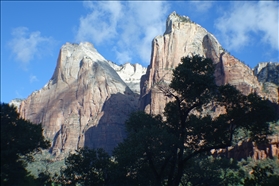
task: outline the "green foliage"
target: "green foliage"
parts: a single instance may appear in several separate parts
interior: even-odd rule
[[[37,151],[43,148],[48,148],[51,144],[45,140],[42,134],[42,128],[41,124],[36,125],[32,123],[21,118],[17,112],[15,107],[1,102],[1,185],[17,185],[20,183],[21,185],[30,184],[30,180],[33,179],[25,168],[27,162],[32,160],[32,153]]]
[[[66,168],[61,169],[61,177],[59,178],[62,184],[77,185],[77,184],[82,185],[104,185],[108,183],[110,178],[109,177],[112,164],[110,157],[103,149],[96,149],[98,150],[93,149],[91,150],[87,148],[83,148],[75,151],[77,152],[70,155],[66,158],[65,162]]]
[[[182,62],[173,72],[173,78],[168,89],[161,82],[157,85],[162,92],[168,97],[172,97],[174,101],[170,102],[166,105],[164,114],[165,120],[158,116],[151,116],[144,113],[136,113],[132,115],[126,124],[128,135],[127,139],[117,147],[114,153],[115,159],[123,174],[122,180],[126,180],[126,184],[141,185],[177,185],[182,184],[182,179],[187,180],[186,174],[187,166],[201,154],[207,153],[212,149],[226,148],[241,139],[250,137],[253,140],[259,143],[267,143],[267,136],[271,133],[268,122],[276,120],[276,112],[273,110],[269,101],[263,99],[254,93],[247,96],[243,95],[234,87],[230,85],[216,86],[214,76],[214,66],[211,59],[205,59],[199,56],[181,58]],[[214,173],[214,184],[233,185],[233,181],[228,180],[237,180],[240,174],[230,171],[229,172],[219,170],[211,171],[203,165],[199,165],[205,174]],[[224,108],[224,112],[218,116],[208,115],[206,110],[204,110],[214,103],[214,108],[218,106]],[[191,178],[199,179],[199,177],[188,174]],[[250,136],[240,136],[247,133]],[[234,164],[227,164],[228,168]],[[216,160],[221,167],[220,161]],[[226,181],[222,180],[222,175]]]
[[[263,185],[274,186],[278,185],[279,181],[279,163],[278,159],[275,157],[271,159],[269,158],[262,160],[252,160],[251,158],[247,160],[244,160],[239,163],[239,166],[243,168],[244,171],[245,169],[246,175],[244,182],[244,186],[259,186]]]
[[[34,177],[39,184],[37,185],[46,185],[56,183],[58,183],[58,178],[60,175],[60,169],[65,166],[65,161],[63,160],[58,160],[51,154],[46,150],[42,150],[42,151],[33,155],[33,159],[35,159],[31,162],[28,162],[28,164],[26,168]]]
[[[278,169],[269,163],[252,166],[251,162],[240,164],[231,159],[208,156],[212,149],[225,148],[234,144],[241,140],[249,138],[258,143],[268,143],[267,137],[275,130],[268,122],[274,123],[278,117],[270,102],[253,93],[247,96],[243,95],[234,87],[230,85],[218,86],[215,83],[213,60],[197,56],[182,58],[182,62],[173,72],[173,78],[169,87],[162,82],[155,85],[167,96],[173,98],[165,107],[164,116],[154,116],[141,112],[132,113],[130,117],[126,122],[127,138],[115,148],[112,157],[101,149],[79,149],[65,160],[66,167],[61,170],[60,183],[66,185],[177,185],[249,185],[275,183],[278,179]],[[50,174],[47,170],[46,174],[40,174],[38,181],[44,184],[49,184],[53,181]],[[218,115],[208,111],[208,107],[213,110],[218,107],[224,110]],[[252,170],[252,174],[246,174]]]
[[[186,168],[185,166],[184,174],[181,181],[181,185],[189,186],[196,185],[216,185],[233,186],[242,184],[245,177],[245,172],[239,168],[237,161],[230,159],[217,157],[217,159],[211,156],[201,155],[196,157],[195,157],[188,162]]]
[[[125,177],[119,177],[119,180],[123,181],[122,185],[161,185],[164,181],[163,179],[166,174],[167,170],[167,165],[168,164],[164,163],[166,159],[170,159],[172,155],[173,146],[176,140],[175,136],[168,132],[168,128],[164,124],[161,116],[157,116],[153,117],[143,112],[137,112],[131,114],[130,118],[126,121],[126,128],[128,133],[128,137],[114,150],[114,156],[118,166],[122,173],[122,175],[128,175]]]

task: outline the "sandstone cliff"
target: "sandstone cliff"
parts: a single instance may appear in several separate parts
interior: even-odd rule
[[[140,80],[142,76],[142,75],[146,74],[146,72],[147,68],[137,63],[136,64],[126,63],[122,65],[118,65],[110,61],[108,61],[110,65],[118,74],[122,79],[129,87],[134,93],[139,94],[140,92]]]
[[[51,79],[41,90],[34,92],[25,100],[21,103],[20,110],[20,115],[34,123],[43,123],[44,135],[53,142],[51,149],[52,153],[56,155],[76,149],[85,146],[92,148],[102,147],[109,152],[125,137],[124,127],[124,123],[129,114],[133,111],[137,109],[137,99],[135,95],[109,64],[97,51],[92,44],[85,42],[86,43],[74,44],[67,43],[61,47],[55,71]]]
[[[273,96],[272,99],[272,100],[276,100],[276,94],[277,96],[277,102],[279,105],[279,63],[266,62],[264,63],[259,63],[254,69],[254,75],[257,76],[259,82],[261,82],[263,86],[263,91],[267,93],[268,95]],[[278,110],[279,112],[279,107]]]
[[[271,81],[275,82],[279,81],[278,74],[278,65],[263,64],[256,68],[258,70],[254,71],[246,65],[225,51],[214,36],[199,25],[194,23],[187,16],[179,16],[174,12],[168,16],[166,23],[166,30],[163,36],[158,36],[153,40],[151,60],[146,73],[141,80],[140,109],[151,114],[162,114],[166,103],[171,100],[161,92],[157,86],[157,85],[161,80],[168,84],[172,78],[172,70],[180,63],[181,58],[189,55],[198,54],[207,58],[211,58],[216,66],[215,72],[216,84],[219,85],[229,84],[233,85],[243,93],[247,95],[252,92],[256,92],[260,95],[271,100],[273,103],[279,103],[279,93],[278,84],[276,85],[272,83],[262,83]],[[246,157],[252,155],[256,159],[273,155],[279,156],[279,146],[278,135],[275,135],[271,137],[273,142],[267,147],[257,147],[253,146],[252,142],[242,143],[250,146],[246,148],[242,145],[229,148],[234,150],[230,151],[231,157],[233,156],[237,158],[242,157]],[[221,149],[218,151],[225,151],[225,149]]]
[[[265,62],[264,63],[260,63],[255,67],[253,71],[254,71],[254,75],[257,76],[258,80],[263,83],[268,82],[272,83],[278,86],[279,86],[279,63]]]
[[[252,92],[256,92],[260,95],[269,98],[272,102],[277,102],[278,94],[276,87],[268,87],[270,88],[269,92],[265,92],[262,85],[249,67],[225,51],[214,36],[201,26],[191,21],[188,17],[179,15],[174,12],[168,16],[166,23],[166,31],[163,36],[158,36],[153,40],[152,47],[152,52],[150,64],[148,67],[146,75],[143,76],[141,80],[140,108],[151,114],[162,114],[166,103],[170,100],[159,91],[156,85],[159,81],[163,81],[166,83],[170,83],[172,76],[172,70],[181,62],[181,58],[189,55],[198,54],[207,58],[211,58],[216,65],[215,76],[217,85],[223,85],[228,83],[237,87],[242,93],[247,94]]]

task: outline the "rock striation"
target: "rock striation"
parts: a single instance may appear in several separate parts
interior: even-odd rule
[[[269,62],[265,62],[263,63],[259,63],[254,69],[254,74],[257,78],[260,83],[261,81],[261,83],[263,87],[263,91],[270,95],[269,97],[274,96],[270,99],[275,100],[276,100],[276,94],[277,96],[277,102],[279,105],[279,63]],[[278,110],[279,112],[279,107]]]
[[[269,63],[261,64],[253,70],[243,63],[225,51],[214,36],[201,26],[191,21],[189,17],[177,15],[174,11],[166,20],[166,30],[163,36],[156,36],[152,43],[152,52],[150,64],[147,69],[138,64],[133,65],[129,63],[119,66],[100,55],[91,43],[85,42],[78,44],[67,43],[61,47],[55,71],[49,82],[41,89],[32,93],[28,98],[20,103],[14,102],[19,108],[20,115],[34,123],[42,123],[44,130],[44,134],[52,143],[51,152],[55,155],[63,157],[64,154],[81,147],[97,148],[101,147],[110,153],[115,146],[125,138],[124,122],[132,111],[139,109],[151,114],[162,114],[166,103],[171,100],[158,89],[157,84],[163,80],[168,85],[172,78],[172,71],[180,62],[183,56],[198,54],[207,58],[211,58],[216,66],[215,75],[217,85],[231,84],[237,87],[242,93],[247,94],[254,92],[269,99],[274,102],[279,102],[278,75],[278,66]],[[240,144],[239,147],[235,147],[231,154],[245,154]],[[276,138],[270,152],[278,153],[278,138]],[[265,153],[257,149],[252,152]],[[138,101],[138,92],[140,96]],[[252,151],[248,150],[248,154]]]
[[[140,80],[143,75],[147,73],[146,72],[147,68],[137,63],[136,64],[126,63],[122,65],[118,65],[110,61],[108,61],[110,65],[118,74],[122,79],[129,87],[134,93],[139,94],[140,94]]]
[[[254,69],[253,71],[255,76],[257,76],[258,80],[259,81],[263,83],[268,82],[272,83],[278,86],[279,86],[279,63],[267,62],[262,62],[264,63],[259,63]]]
[[[9,105],[14,105],[12,106],[16,107],[16,108],[19,113],[19,111],[20,106],[22,102],[23,101],[25,100],[20,98],[16,98],[12,100],[9,102]]]
[[[188,17],[179,15],[174,12],[169,15],[169,16],[166,22],[166,30],[163,36],[159,36],[155,37],[152,43],[152,51],[150,64],[147,69],[146,75],[143,76],[141,80],[140,109],[152,114],[162,114],[166,103],[170,101],[157,87],[158,82],[162,81],[168,84],[172,78],[172,70],[181,62],[181,58],[190,55],[198,54],[207,58],[211,58],[216,66],[215,72],[216,84],[219,85],[230,84],[236,86],[242,93],[247,94],[252,92],[256,92],[260,95],[266,97],[274,102],[277,102],[278,94],[276,87],[270,87],[270,93],[264,91],[262,83],[259,82],[257,76],[255,76],[253,70],[236,58],[225,51],[214,36],[201,26],[191,21]]]
[[[51,152],[55,155],[62,155],[78,148],[86,146],[90,148],[103,148],[110,153],[116,145],[125,138],[124,123],[131,112],[136,110],[138,102],[137,97],[119,76],[106,59],[100,55],[91,43],[85,42],[84,43],[76,44],[67,43],[61,47],[55,71],[49,82],[40,90],[32,93],[28,98],[21,103],[20,110],[20,115],[34,123],[42,123],[44,131],[44,135],[52,142]]]
[[[211,58],[216,67],[215,70],[215,80],[217,85],[222,85],[229,84],[233,85],[244,94],[255,92],[261,96],[267,98],[275,103],[279,103],[279,92],[278,85],[273,84],[263,83],[269,81],[276,82],[279,80],[278,65],[269,63],[265,64],[260,64],[254,71],[249,67],[223,49],[215,37],[205,29],[190,20],[189,17],[179,15],[174,12],[169,15],[169,16],[166,22],[166,30],[163,36],[159,36],[155,37],[152,43],[152,51],[150,64],[147,69],[146,75],[142,76],[141,81],[141,91],[139,104],[140,109],[150,114],[163,114],[166,103],[172,101],[162,93],[157,86],[160,81],[169,84],[172,78],[172,71],[181,61],[182,57],[198,54],[207,58]],[[268,157],[272,151],[272,155],[279,155],[279,147],[278,138],[272,140],[273,140],[269,150],[261,150],[249,143],[252,149],[251,151],[247,149],[248,154],[243,149],[243,145],[234,147],[234,151],[230,151],[231,154],[237,154],[237,158],[255,153],[254,158]]]

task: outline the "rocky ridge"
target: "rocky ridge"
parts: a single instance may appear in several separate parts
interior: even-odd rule
[[[191,21],[188,17],[179,15],[174,12],[168,16],[166,23],[166,30],[164,35],[155,37],[152,43],[152,49],[151,60],[146,73],[141,80],[140,109],[150,114],[163,114],[164,109],[167,102],[171,101],[171,99],[163,94],[158,86],[161,81],[168,85],[172,78],[172,71],[180,62],[182,57],[191,56],[197,54],[211,59],[216,66],[215,71],[215,80],[217,85],[222,85],[229,84],[233,85],[244,94],[247,95],[250,93],[255,92],[261,96],[267,98],[275,103],[279,103],[279,92],[278,85],[268,82],[270,81],[275,82],[279,80],[278,75],[278,66],[270,63],[265,64],[261,64],[254,71],[248,66],[226,52],[213,35],[199,25]],[[241,150],[243,146],[234,148],[233,149],[244,156],[254,154],[254,158],[268,157],[275,154],[279,156],[279,145],[278,136],[274,135],[271,140],[272,145],[264,148],[266,149],[256,147],[250,142],[252,146],[252,151],[247,148],[248,154]],[[224,149],[218,149],[224,151]]]
[[[233,85],[243,93],[248,94],[252,92],[256,92],[260,95],[266,97],[276,103],[278,99],[277,87],[270,87],[270,93],[264,91],[263,85],[259,82],[252,69],[225,51],[214,36],[201,26],[191,21],[188,17],[179,15],[174,12],[168,16],[166,23],[166,30],[164,35],[155,37],[152,43],[152,49],[151,60],[146,73],[141,80],[140,108],[151,114],[162,114],[166,103],[170,101],[158,88],[157,84],[162,81],[169,85],[172,78],[172,71],[181,61],[182,57],[198,54],[207,58],[211,58],[216,66],[215,72],[216,84],[219,85],[229,84]]]
[[[180,62],[181,57],[196,54],[212,59],[216,67],[215,76],[217,85],[232,84],[245,94],[255,92],[270,99],[276,103],[278,99],[278,85],[268,86],[268,92],[264,87],[264,83],[258,82],[260,78],[254,75],[259,73],[254,71],[224,50],[215,37],[199,25],[194,23],[187,16],[180,16],[173,12],[166,21],[166,31],[163,36],[155,37],[152,44],[152,52],[150,64],[147,69],[138,64],[132,65],[128,63],[120,66],[104,59],[90,43],[71,44],[67,43],[61,47],[55,71],[51,79],[41,90],[34,92],[25,100],[21,102],[20,115],[34,123],[43,123],[44,135],[53,142],[51,150],[54,155],[63,154],[84,146],[91,148],[101,147],[110,152],[125,136],[124,123],[130,113],[138,109],[138,97],[136,93],[140,92],[140,98],[139,103],[140,109],[152,114],[162,114],[166,103],[170,100],[158,90],[157,83],[163,81],[168,84],[172,78],[172,71]],[[260,69],[265,69],[262,64]],[[138,86],[140,82],[140,90]]]
[[[110,61],[108,61],[110,65],[118,74],[122,79],[129,87],[133,92],[139,94],[140,92],[140,80],[143,74],[144,75],[146,72],[147,68],[137,63],[136,64],[126,63],[122,65],[118,65]]]
[[[86,43],[75,44],[67,43],[61,47],[55,71],[50,81],[40,90],[32,93],[28,98],[21,103],[20,110],[20,115],[34,123],[42,123],[44,130],[44,134],[52,143],[51,150],[53,154],[57,155],[72,151],[80,147],[86,146],[90,148],[103,148],[109,152],[125,137],[124,127],[124,123],[129,114],[133,111],[137,109],[137,97],[124,82],[110,65],[108,61],[99,54],[92,44],[85,42]]]
[[[257,76],[258,80],[263,83],[265,82],[269,82],[277,85],[278,87],[279,85],[279,63],[267,62],[262,62],[264,63],[259,63],[254,69],[254,75]]]

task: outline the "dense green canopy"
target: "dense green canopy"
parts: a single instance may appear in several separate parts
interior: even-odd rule
[[[43,138],[42,132],[43,132],[41,124],[36,125],[32,123],[21,118],[17,112],[15,107],[9,105],[4,103],[1,103],[1,160],[1,185],[28,185],[28,177],[29,173],[25,170],[26,162],[21,158],[26,158],[27,162],[32,156],[29,154],[40,149],[48,148],[51,144]]]

